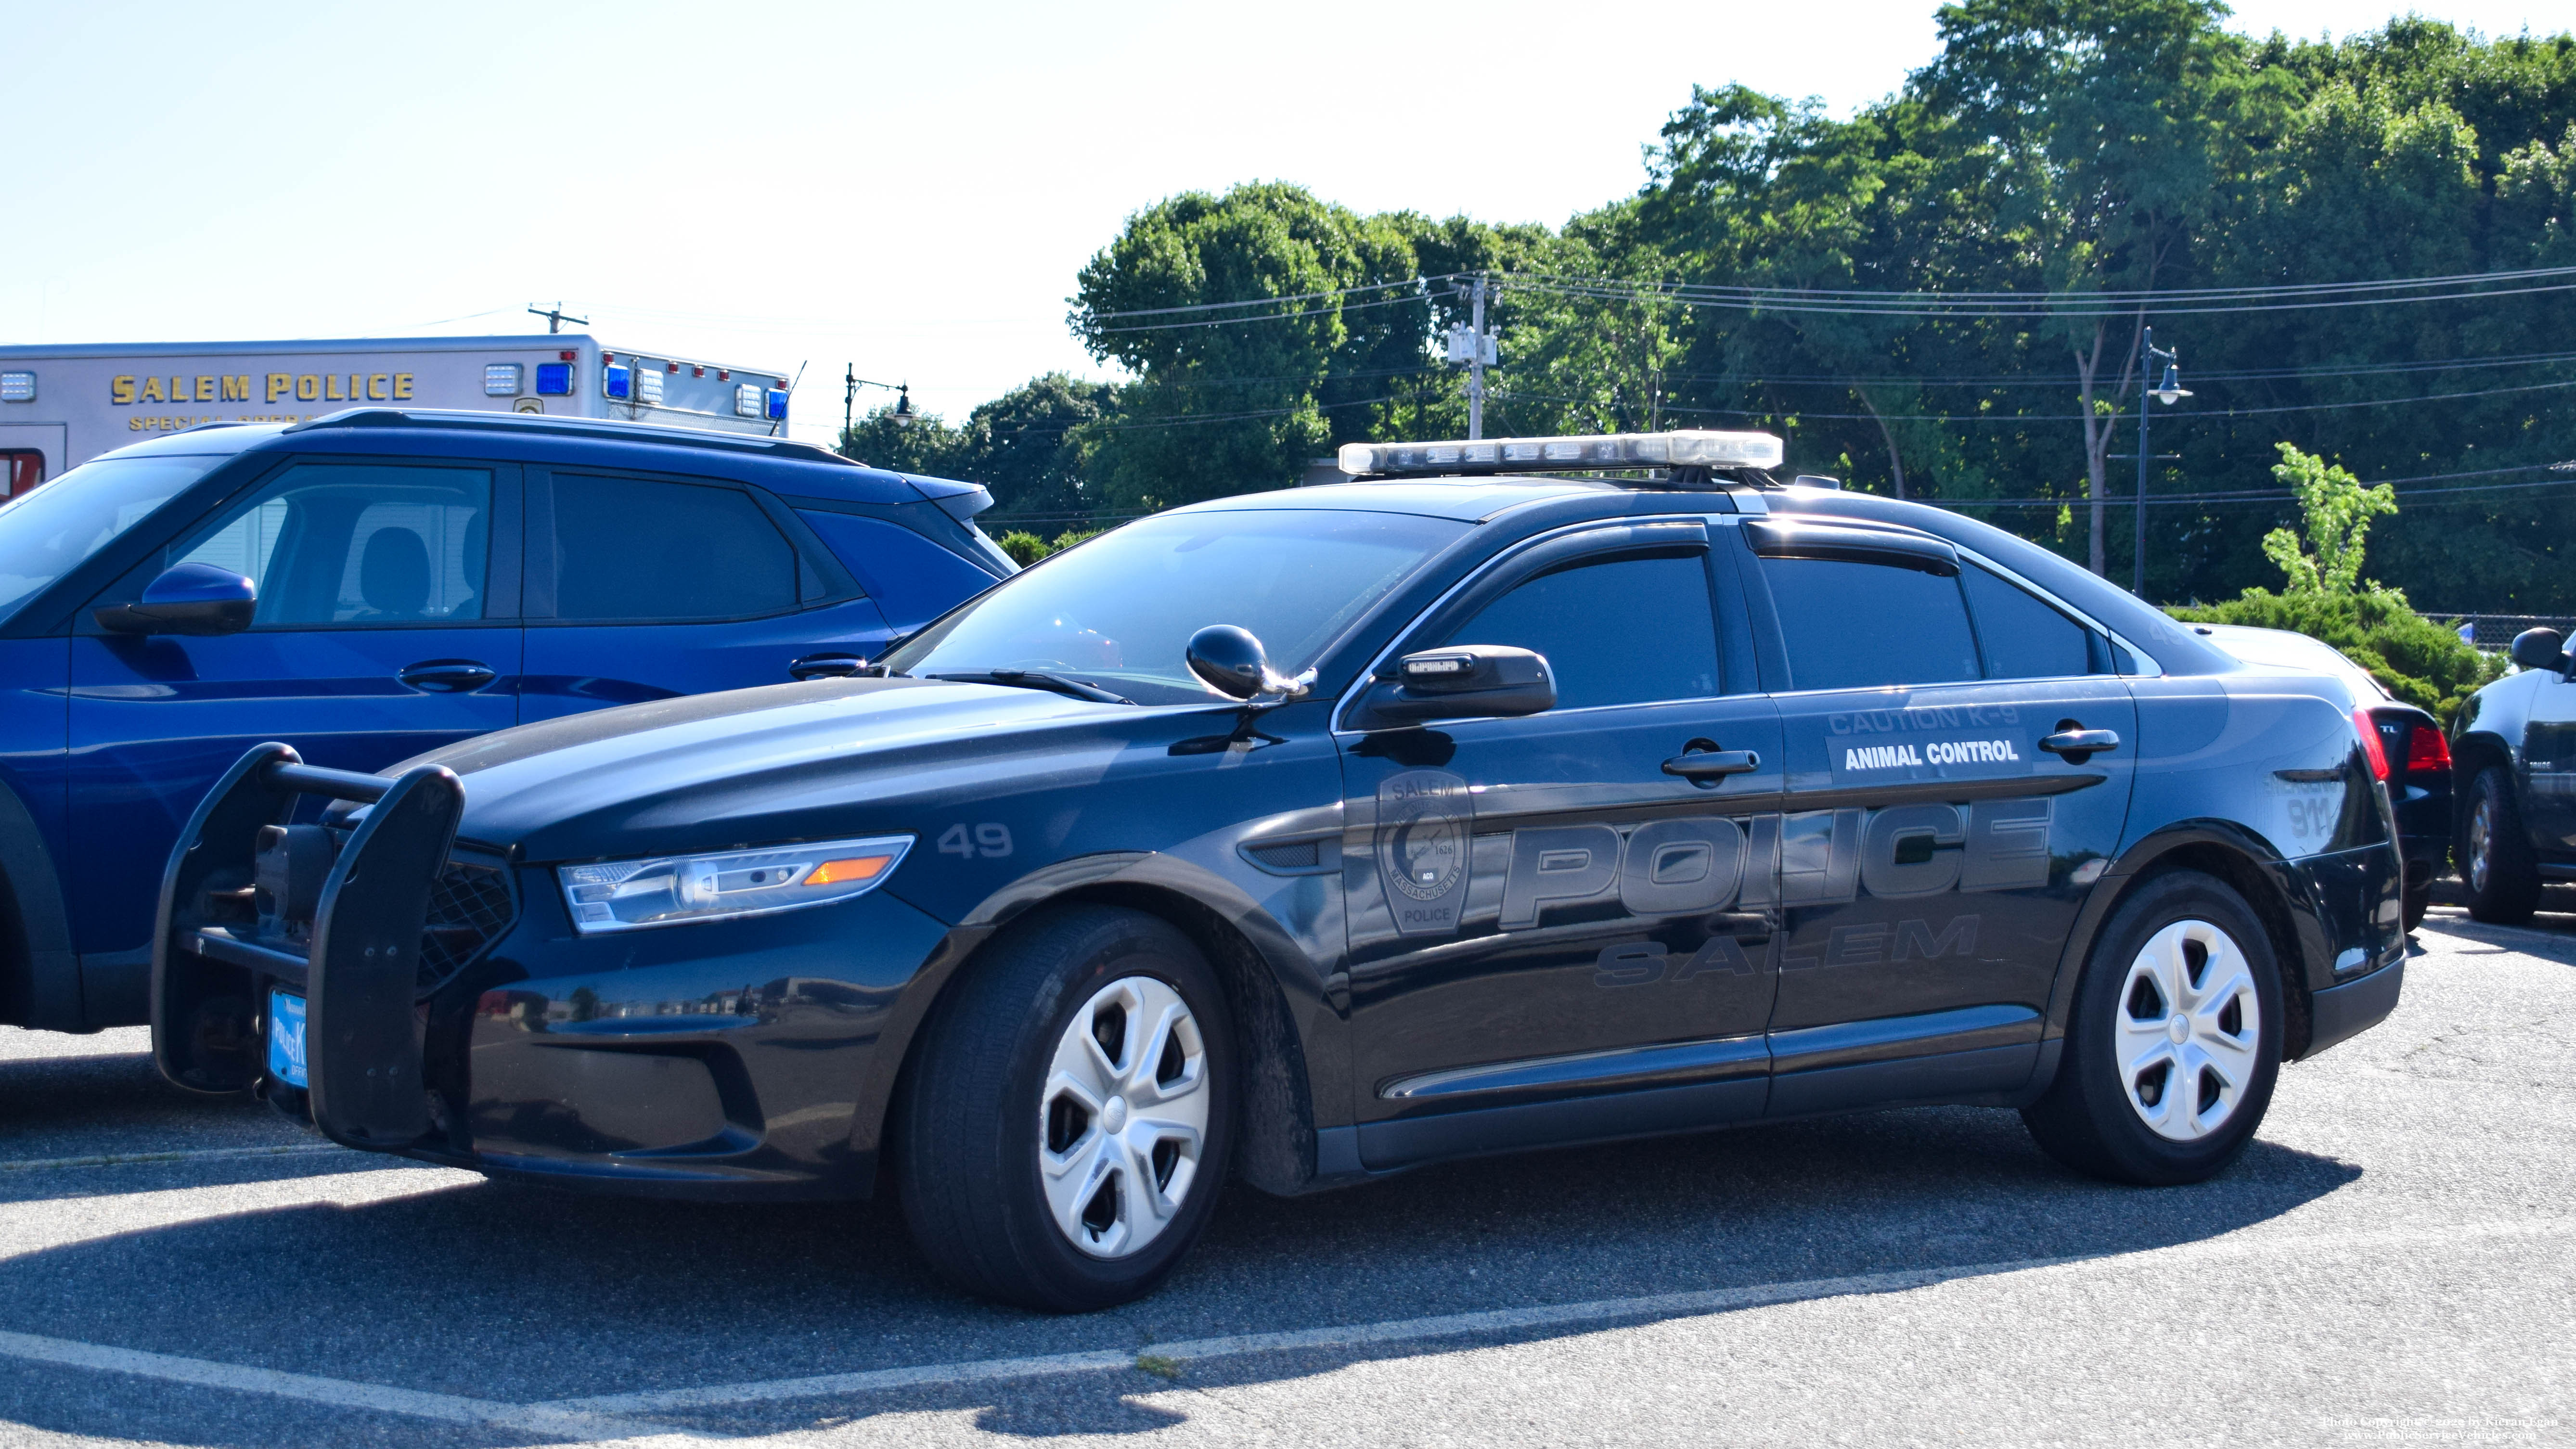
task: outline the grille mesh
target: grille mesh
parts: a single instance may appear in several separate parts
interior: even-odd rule
[[[418,977],[418,988],[425,993],[441,985],[512,922],[516,911],[504,870],[449,861],[431,891],[422,939]]]

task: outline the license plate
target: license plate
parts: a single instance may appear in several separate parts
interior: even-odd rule
[[[268,1021],[268,1072],[272,1079],[297,1088],[308,1087],[306,1049],[306,1002],[304,998],[272,990],[269,998]]]

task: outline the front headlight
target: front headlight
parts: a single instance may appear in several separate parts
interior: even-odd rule
[[[892,874],[914,839],[909,835],[820,842],[733,852],[561,866],[557,871],[577,930],[586,935],[769,913],[849,899],[868,892]]]

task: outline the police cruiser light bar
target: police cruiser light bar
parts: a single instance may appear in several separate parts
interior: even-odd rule
[[[1684,430],[1658,433],[1438,442],[1356,443],[1342,445],[1337,459],[1341,472],[1357,477],[1409,474],[1466,474],[1657,467],[1692,468],[1773,468],[1784,460],[1784,445],[1779,437],[1765,433]]]

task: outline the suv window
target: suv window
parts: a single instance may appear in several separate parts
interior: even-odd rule
[[[291,467],[211,526],[170,550],[164,564],[207,563],[250,577],[259,591],[254,626],[368,625],[478,620],[483,618],[494,476],[488,469],[372,465],[307,464]]]
[[[2036,679],[2083,675],[2092,672],[2092,656],[2086,629],[2018,586],[1978,566],[1963,563],[1962,575],[1987,663],[1987,677],[1999,679]]]
[[[552,477],[556,586],[555,617],[566,621],[619,622],[728,619],[789,611],[799,605],[795,551],[754,499],[738,489],[661,481],[557,473]]]
[[[1487,606],[1444,643],[1514,646],[1533,650],[1547,657],[1557,684],[1560,710],[1711,696],[1717,692],[1718,655],[1704,562],[1695,554],[1687,557],[1635,558],[1572,565],[1524,582]]]
[[[1975,680],[1983,674],[1959,580],[1903,567],[1841,560],[1762,558],[1759,566],[1771,591],[1787,651],[1792,690],[1842,689]]]

